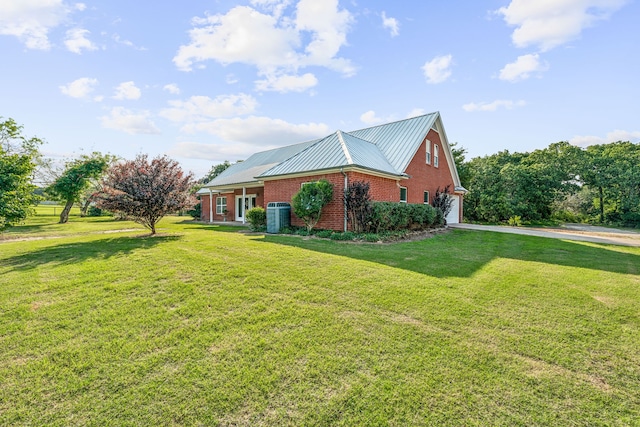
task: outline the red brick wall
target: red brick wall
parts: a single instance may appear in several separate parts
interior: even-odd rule
[[[438,133],[430,129],[426,139],[423,142],[408,166],[406,172],[410,177],[409,179],[400,181],[400,185],[407,188],[407,203],[424,203],[424,191],[429,191],[430,198],[433,198],[438,187],[442,190],[449,184],[452,193],[455,185],[451,173],[450,167],[445,156],[441,141]],[[431,145],[432,161],[430,165],[426,164],[426,147],[427,139]],[[435,152],[434,145],[439,145],[439,167],[434,167],[434,158]]]
[[[316,181],[324,179],[333,184],[334,188],[334,196],[332,201],[322,209],[321,219],[315,228],[324,229],[343,230],[344,224],[344,206],[342,200],[344,185],[344,176],[340,173],[332,173],[330,174],[320,175],[292,178],[288,178],[275,181],[269,181],[265,182],[264,191],[264,200],[265,206],[271,202],[285,202],[292,203],[292,198],[300,189],[302,183]],[[291,219],[292,225],[299,226],[304,226],[304,224],[293,212],[293,207],[292,210]]]
[[[398,181],[393,179],[374,176],[358,172],[349,172],[348,174],[350,183],[355,181],[368,182],[370,183],[370,193],[372,200],[378,201],[399,202],[400,198],[400,191]]]

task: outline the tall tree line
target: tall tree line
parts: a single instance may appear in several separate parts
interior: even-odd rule
[[[553,143],[546,148],[527,153],[512,153],[504,151],[488,156],[474,158],[466,163],[464,157],[465,149],[454,147],[454,157],[461,173],[462,184],[470,191],[465,197],[465,219],[472,221],[502,222],[518,216],[525,221],[540,221],[554,219],[565,221],[583,221],[640,227],[640,144],[619,141],[607,144],[592,145],[584,149],[565,142]]]

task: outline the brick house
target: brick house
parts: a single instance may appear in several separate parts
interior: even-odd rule
[[[449,186],[453,193],[454,204],[451,212],[447,217],[447,223],[459,223],[462,217],[464,189],[461,185],[439,112],[349,132],[338,131],[323,138],[254,154],[244,161],[233,165],[203,187],[198,193],[201,198],[203,220],[211,222],[224,220],[244,222],[244,211],[257,206],[266,207],[269,202],[290,202],[303,183],[324,179],[334,184],[334,199],[324,208],[321,221],[317,224],[317,228],[344,230],[348,228],[342,194],[349,182],[360,181],[370,182],[370,193],[373,200],[408,203],[431,203],[437,189]],[[291,221],[293,225],[303,225],[302,221],[292,213]]]

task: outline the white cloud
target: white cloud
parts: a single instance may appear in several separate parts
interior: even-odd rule
[[[519,107],[525,106],[526,102],[522,100],[518,101],[504,100],[496,100],[490,103],[470,103],[463,105],[463,109],[468,112],[482,111],[487,112],[491,112],[495,111],[499,108],[504,108],[510,110]]]
[[[291,4],[291,0],[251,0],[250,3],[252,6],[261,8],[266,11],[270,12],[277,18],[281,17],[287,7]]]
[[[232,160],[246,158],[256,152],[256,145],[242,143],[226,144],[208,144],[188,141],[184,141],[176,144],[168,153],[171,156],[194,159],[201,159],[221,162],[225,160]],[[259,150],[267,150],[272,148],[276,148],[279,146],[262,146]]]
[[[420,108],[414,108],[407,114],[406,118],[410,118],[420,116],[427,114],[427,113],[424,109]]]
[[[532,73],[541,73],[548,70],[550,66],[545,62],[541,62],[538,54],[526,54],[518,57],[515,62],[507,64],[504,68],[500,70],[499,79],[514,82],[521,80],[528,79]]]
[[[293,66],[297,58],[292,48],[299,43],[297,33],[291,28],[279,28],[276,18],[270,15],[263,14],[249,7],[239,6],[232,9],[225,15],[217,15],[193,19],[194,28],[189,31],[191,43],[180,47],[178,52],[173,60],[179,69],[190,71],[194,63],[215,60],[223,64],[228,64],[236,62],[247,63],[264,69],[281,66]]]
[[[495,12],[502,16],[507,24],[516,27],[512,34],[512,42],[518,47],[537,46],[540,50],[545,51],[566,43],[577,38],[584,29],[592,26],[597,22],[606,19],[625,4],[628,0],[556,0],[550,1],[512,0],[508,6],[499,9]]]
[[[75,9],[79,11],[84,11],[86,8],[86,4],[82,3],[76,3],[74,6]]]
[[[422,69],[427,80],[427,83],[436,84],[445,82],[451,75],[452,55],[438,56],[424,64]]]
[[[231,73],[226,76],[226,80],[225,80],[227,84],[232,85],[230,84],[235,84],[239,82],[239,80],[235,75]]]
[[[151,119],[151,114],[147,111],[133,112],[122,107],[114,107],[110,112],[108,116],[102,116],[100,119],[104,128],[119,130],[131,134],[159,134],[160,132]]]
[[[160,112],[161,116],[175,122],[189,123],[206,121],[211,119],[250,114],[254,111],[258,103],[252,96],[242,93],[235,95],[222,95],[212,99],[206,96],[193,96],[185,101],[169,101],[170,108],[165,109]]]
[[[392,37],[399,35],[399,25],[398,21],[394,18],[386,16],[386,12],[383,11],[381,16],[382,18],[382,23],[383,27],[389,30]]]
[[[605,137],[593,136],[575,136],[569,140],[570,144],[581,147],[585,147],[590,145],[603,144],[620,141],[640,142],[640,131],[633,131],[615,130],[608,133]]]
[[[59,87],[62,93],[73,98],[77,98],[79,99],[87,97],[94,89],[98,83],[98,79],[85,77],[76,80],[65,85]]]
[[[116,43],[124,45],[139,51],[144,51],[148,50],[145,47],[137,46],[132,42],[130,40],[122,39],[119,34],[115,34],[111,37]]]
[[[80,28],[76,28],[67,31],[66,34],[65,45],[69,51],[78,54],[82,54],[82,49],[89,50],[96,50],[98,47],[85,36],[91,33],[88,30]]]
[[[374,125],[390,121],[393,119],[386,118],[388,119],[378,117],[375,112],[376,111],[370,110],[360,115],[360,120],[364,123],[368,125]]]
[[[172,94],[177,95],[181,93],[180,89],[177,85],[172,83],[173,84],[168,84],[163,87],[163,91],[164,90]]]
[[[322,123],[292,124],[280,119],[274,119],[267,117],[250,116],[245,118],[220,119],[209,122],[204,122],[191,125],[189,130],[208,132],[230,142],[238,142],[262,146],[281,146],[325,136],[330,132],[327,125]]]
[[[180,70],[191,71],[194,64],[214,60],[222,64],[243,63],[255,66],[260,76],[297,74],[298,69],[307,66],[322,66],[338,71],[347,76],[355,74],[355,67],[346,59],[337,57],[339,49],[346,44],[346,35],[353,18],[347,10],[339,10],[338,0],[327,0],[320,2],[313,0],[301,0],[297,3],[294,16],[279,16],[290,3],[286,1],[254,0],[251,4],[266,9],[266,14],[248,6],[236,6],[226,13],[192,19],[193,27],[189,32],[190,43],[180,47],[173,61]]]
[[[19,1],[15,0],[4,0],[0,2],[0,35],[8,35],[17,37],[27,48],[32,49],[48,50],[51,46],[48,36],[49,31],[62,23],[71,11],[69,7],[61,0],[23,0]]]
[[[261,91],[274,91],[283,93],[290,92],[302,92],[317,85],[319,80],[311,73],[307,73],[301,76],[291,75],[274,76],[270,75],[264,80],[260,80],[256,81],[256,90]]]
[[[117,86],[115,90],[115,94],[113,97],[114,99],[123,100],[138,100],[141,96],[141,90],[137,87],[133,81],[127,81],[129,82],[124,82]]]
[[[353,20],[352,15],[345,9],[339,10],[338,0],[327,0],[320,2],[316,0],[299,0],[297,7],[295,24],[298,31],[302,32],[306,31],[311,33],[311,42],[304,48],[307,55],[302,61],[302,65],[320,65],[339,71],[348,76],[355,74],[355,69],[348,60],[341,58],[335,58],[340,48],[346,44],[346,35]]]

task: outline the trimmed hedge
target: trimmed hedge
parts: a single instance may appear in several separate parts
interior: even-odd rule
[[[412,230],[422,230],[442,225],[444,219],[442,215],[438,215],[438,211],[433,206],[422,204],[414,204],[387,202],[373,202],[369,230],[376,234],[387,231]]]

